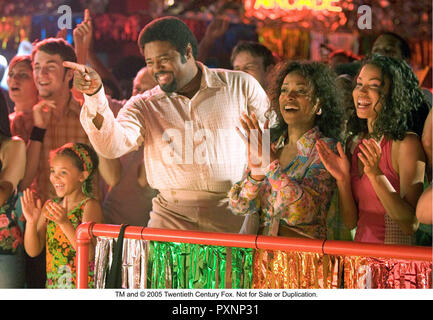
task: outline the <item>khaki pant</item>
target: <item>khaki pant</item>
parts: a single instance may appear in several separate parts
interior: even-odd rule
[[[238,233],[242,224],[244,217],[234,215],[228,208],[228,199],[226,193],[215,193],[200,191],[166,190],[160,190],[160,192],[152,201],[153,208],[150,214],[150,220],[147,227],[156,228],[187,230],[193,230],[213,232],[219,232]]]

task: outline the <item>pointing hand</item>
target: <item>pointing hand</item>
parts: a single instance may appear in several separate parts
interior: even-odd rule
[[[87,66],[72,62],[68,61],[64,61],[63,66],[74,70],[74,76],[73,85],[78,91],[88,95],[92,95],[99,91],[102,86],[102,81],[98,73],[91,68]]]

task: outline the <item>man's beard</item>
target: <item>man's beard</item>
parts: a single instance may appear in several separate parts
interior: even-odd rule
[[[156,74],[155,75],[155,79],[156,81],[159,85],[162,91],[169,93],[175,92],[177,88],[177,82],[173,75],[173,79],[171,82],[167,83],[161,85],[158,81],[158,76],[159,74],[170,73],[168,72],[160,72]]]

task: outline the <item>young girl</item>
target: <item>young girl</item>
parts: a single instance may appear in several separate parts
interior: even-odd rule
[[[91,193],[92,179],[98,167],[98,156],[90,146],[80,143],[69,143],[51,152],[50,159],[50,180],[56,191],[58,198],[46,202],[42,208],[40,199],[36,200],[31,190],[25,190],[22,200],[23,213],[27,222],[24,239],[25,251],[32,257],[39,255],[46,244],[46,254],[47,288],[75,288],[76,282],[74,261],[76,252],[75,230],[81,222],[92,221],[98,223],[102,222],[102,210],[99,202],[93,198]],[[89,276],[89,287],[94,286],[92,277],[93,271],[91,266]]]

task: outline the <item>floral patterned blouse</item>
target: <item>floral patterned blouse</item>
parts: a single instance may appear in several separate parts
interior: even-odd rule
[[[235,184],[229,192],[230,206],[235,215],[245,215],[259,213],[260,217],[260,226],[264,228],[264,234],[274,236],[278,235],[278,228],[282,225],[310,238],[325,239],[327,234],[326,221],[326,216],[335,187],[335,181],[321,162],[315,146],[316,141],[320,139],[327,143],[331,149],[336,150],[336,141],[323,136],[316,126],[305,133],[297,142],[298,153],[286,168],[282,168],[278,160],[273,161],[267,168],[264,181],[254,181],[249,174],[250,170],[246,170],[245,179]],[[286,136],[282,135],[275,146],[277,150],[283,147]],[[278,223],[276,230],[269,228],[273,220]]]
[[[19,225],[17,216],[15,208],[18,196],[16,192],[14,192],[7,201],[0,208],[0,254],[14,254],[16,251],[19,245],[23,245],[23,233]]]
[[[47,226],[46,247],[46,270],[47,274],[46,287],[52,289],[58,288],[63,289],[71,289],[76,287],[76,273],[75,260],[76,252],[60,227],[53,221],[49,221]],[[85,204],[91,198],[86,198],[67,214],[68,218],[76,229],[82,221],[82,216]],[[93,288],[93,274],[94,268],[90,265],[89,272],[89,288]],[[59,203],[60,199],[59,199],[52,200]]]

